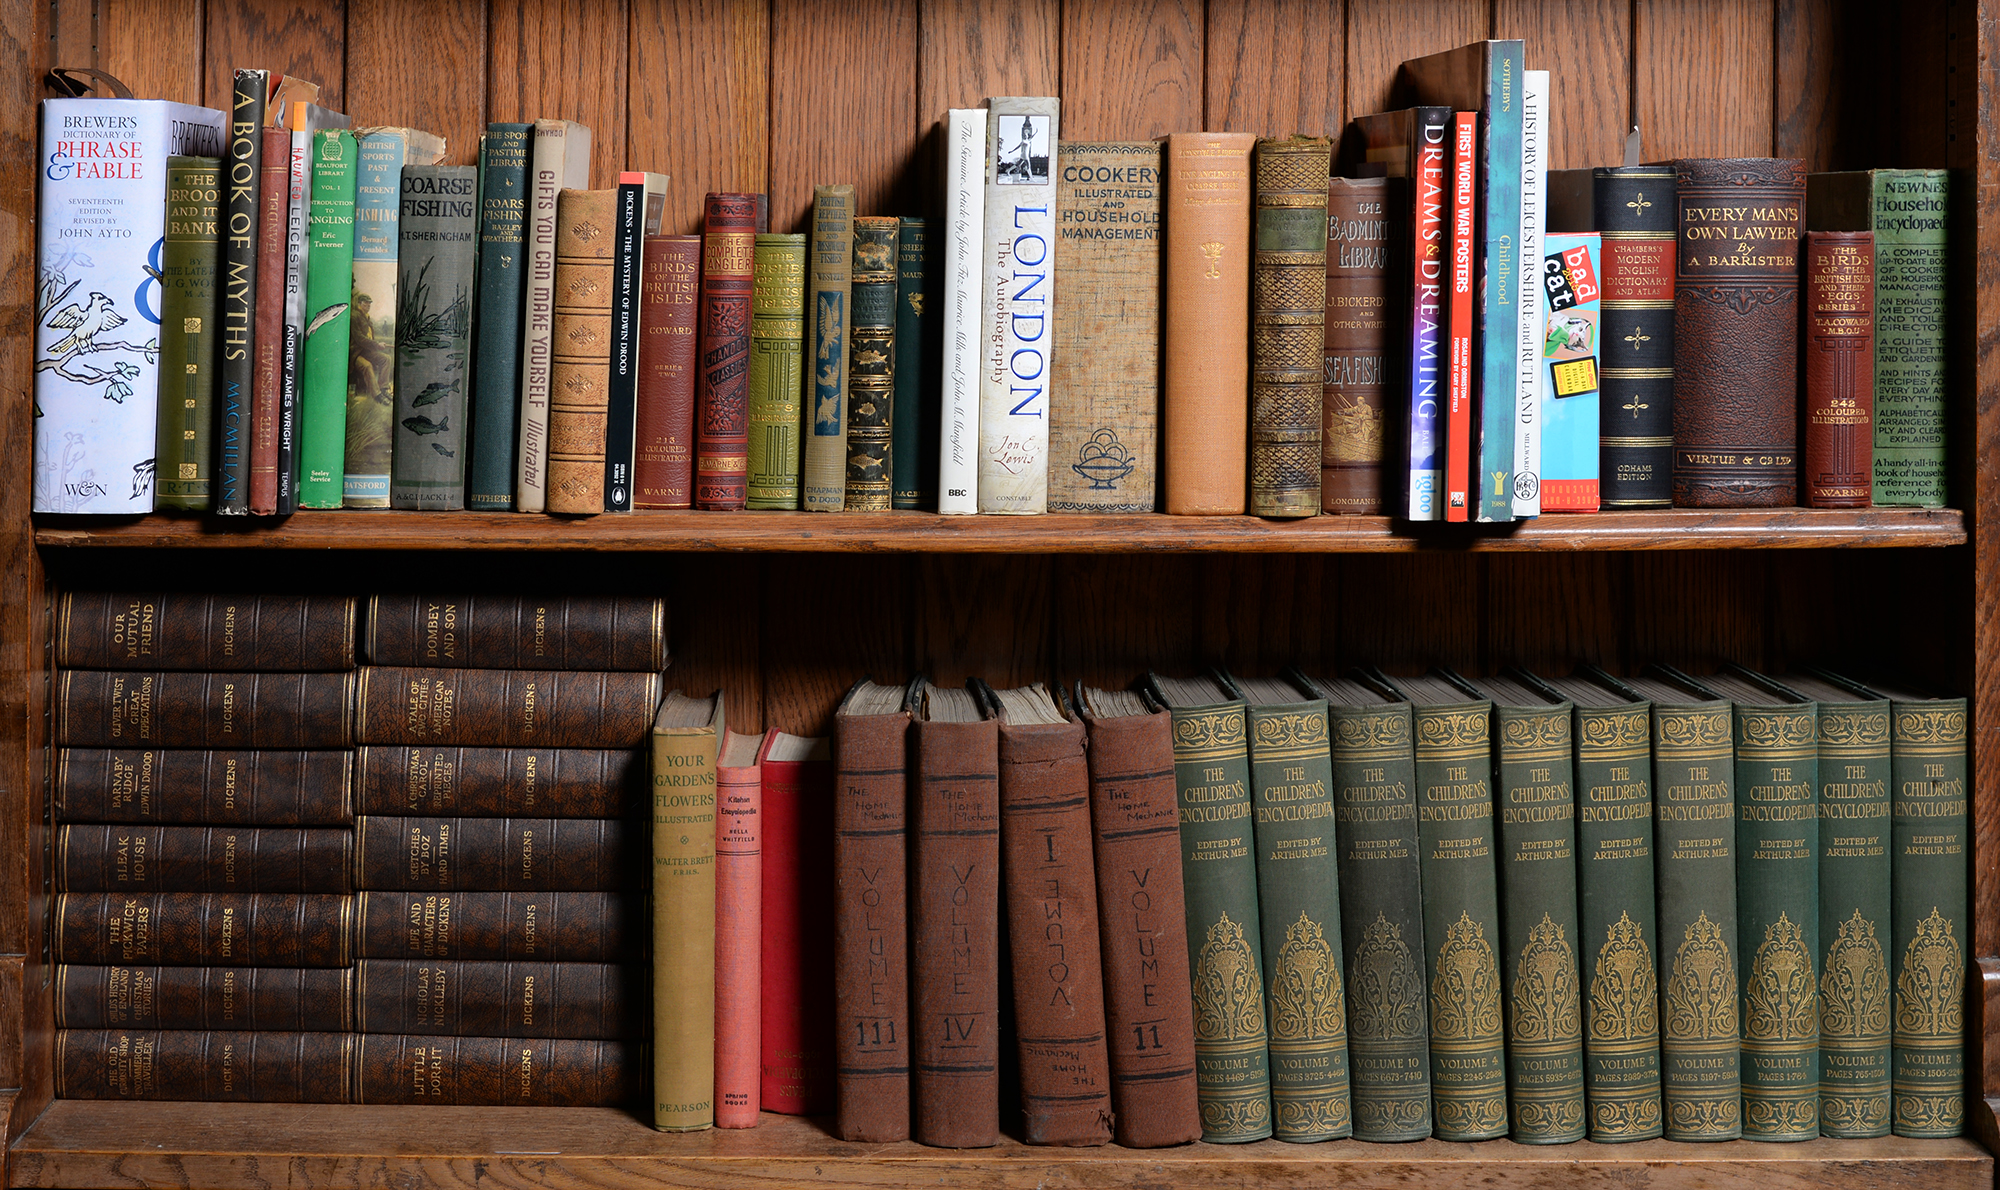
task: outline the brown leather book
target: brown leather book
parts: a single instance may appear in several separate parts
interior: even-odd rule
[[[352,823],[351,774],[353,754],[343,751],[241,751],[158,749],[64,748],[56,751],[53,790],[56,818],[76,822],[256,824],[267,826],[334,826]]]
[[[1113,1119],[1085,745],[1084,724],[1066,714],[1044,684],[983,693],[999,720],[1000,824],[1012,960],[1014,1014],[1025,1136],[1029,1144],[1088,1146],[1111,1142]]]
[[[1252,134],[1186,132],[1168,137],[1162,440],[1166,512],[1181,515],[1237,515],[1245,511],[1250,384],[1250,304],[1252,187],[1250,154],[1257,138]]]
[[[1324,331],[1321,458],[1321,509],[1334,514],[1383,515],[1389,512],[1383,465],[1388,442],[1386,384],[1392,372],[1389,308],[1394,291],[1390,261],[1394,246],[1407,243],[1399,225],[1410,217],[1404,178],[1331,178],[1328,183],[1325,327]]]
[[[705,200],[700,329],[695,476],[696,505],[702,509],[741,510],[747,501],[749,371],[755,235],[768,229],[768,200],[761,194],[709,193]]]
[[[629,958],[646,922],[643,907],[614,892],[421,892],[363,891],[356,896],[357,952],[362,958],[401,959],[576,962],[614,962]]]
[[[259,211],[253,373],[251,397],[249,512],[254,515],[272,515],[277,511],[278,465],[284,332],[285,244],[288,223],[290,134],[285,128],[265,127],[262,132],[258,195]]]
[[[553,321],[550,379],[547,512],[592,515],[603,511],[603,476],[610,375],[612,285],[616,239],[616,188],[597,190],[562,190],[557,200]]]
[[[1194,1037],[1170,714],[1151,710],[1136,692],[1084,689],[1079,700],[1089,736],[1088,756],[1096,874],[1101,915],[1102,961],[1117,1143],[1127,1147],[1151,1149],[1199,1140],[1201,1125],[1194,1066]]]
[[[1873,473],[1875,342],[1875,249],[1873,232],[1807,232],[1804,328],[1804,502],[1809,507],[1832,508],[1868,507],[1872,503]]]
[[[1761,507],[1794,505],[1797,491],[1797,403],[1800,260],[1806,171],[1798,158],[1677,159],[1675,162],[1680,246],[1676,259],[1673,503],[1680,507]]]
[[[250,1032],[63,1029],[55,1037],[55,1094],[67,1099],[184,1100],[212,1102],[351,1103],[355,1035],[341,1032]]]
[[[614,1039],[642,1036],[647,1002],[646,967],[576,962],[536,962],[363,959],[355,965],[356,1004],[354,1029],[364,1033],[414,1033],[469,1037]]]
[[[235,596],[180,593],[67,592],[59,597],[56,611],[55,664],[62,668],[221,671],[340,671],[354,668],[356,600],[350,597],[274,595]]]
[[[663,694],[658,673],[569,672],[529,670],[473,670],[366,667],[359,671],[355,701],[356,738],[359,743],[532,747],[637,748],[647,740],[653,714]]]
[[[353,971],[345,968],[249,968],[197,966],[96,966],[63,964],[56,967],[54,996],[57,1028],[140,1029],[210,1029],[272,1031],[342,1032],[353,1029]]]
[[[666,603],[661,598],[568,596],[544,597],[451,594],[447,595],[376,595],[369,599],[364,642],[367,662],[374,665],[488,669],[658,671],[667,668]]]
[[[352,834],[345,829],[253,828],[186,826],[66,825],[56,829],[55,868],[59,888],[66,892],[197,892],[344,893],[352,890]]]
[[[241,967],[346,967],[351,963],[354,897],[345,895],[305,894],[97,893],[58,895],[52,913],[51,958],[60,964],[197,965]]]
[[[355,1036],[355,1103],[415,1105],[585,1107],[623,1105],[642,1094],[647,1064],[642,1044],[615,1041],[373,1035]]]
[[[702,237],[691,235],[652,236],[645,241],[640,303],[640,341],[635,420],[634,510],[687,509],[693,507],[698,320]]]
[[[617,820],[596,819],[380,817],[360,815],[354,829],[357,883],[360,888],[385,890],[608,891],[631,888],[644,878],[646,832]]]
[[[1320,512],[1321,411],[1326,284],[1327,221],[1326,210],[1331,147],[1325,138],[1296,136],[1258,141],[1255,158],[1256,187],[1252,309],[1252,366],[1248,512],[1267,517],[1310,517]]]
[[[58,745],[130,748],[157,744],[188,748],[271,749],[347,748],[353,741],[350,694],[355,680],[351,674],[133,672],[66,670],[58,674],[55,707]]]
[[[999,810],[997,722],[987,718],[969,691],[924,685],[913,700],[917,773],[911,804],[915,854],[910,868],[913,1135],[922,1144],[956,1148],[989,1147],[999,1142]]]
[[[863,681],[849,691],[835,716],[836,788],[834,850],[835,888],[835,1030],[838,1045],[836,1135],[847,1141],[890,1142],[910,1139],[910,1077],[909,944],[907,882],[907,742],[911,731],[905,689]]]
[[[599,818],[622,817],[644,805],[647,770],[645,754],[639,750],[390,746],[363,746],[355,751],[356,807],[361,814],[425,816]]]

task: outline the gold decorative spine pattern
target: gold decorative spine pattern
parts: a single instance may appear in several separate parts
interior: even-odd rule
[[[1311,517],[1320,511],[1321,403],[1323,398],[1327,182],[1330,172],[1330,144],[1324,137],[1294,137],[1282,140],[1259,140],[1255,150],[1255,211],[1251,333],[1252,375],[1248,510],[1255,516]]]
[[[1819,704],[1821,917],[1820,1030],[1821,1065],[1820,1122],[1822,1135],[1853,1138],[1886,1137],[1891,1129],[1890,1083],[1891,987],[1887,956],[1890,896],[1890,716],[1887,702]]]
[[[558,194],[549,416],[547,511],[554,513],[591,514],[603,512],[603,476],[611,345],[613,259],[616,243],[616,189],[563,191]]]
[[[804,234],[761,233],[755,237],[749,394],[746,508],[762,510],[796,510],[799,506],[806,243]]]
[[[895,352],[894,344],[896,268],[900,220],[893,216],[855,218],[851,281],[852,293],[847,421],[845,509],[857,511],[886,511],[891,507],[892,473],[891,434]]]

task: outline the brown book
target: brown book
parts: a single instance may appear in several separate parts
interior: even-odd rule
[[[596,818],[623,817],[644,805],[647,770],[645,753],[631,749],[485,748],[405,746],[363,746],[355,751],[356,807],[361,814],[426,816]]]
[[[644,909],[613,892],[419,892],[365,891],[357,894],[355,914],[359,924],[356,950],[361,958],[394,959],[582,962],[607,963],[630,958],[645,927]]]
[[[345,895],[308,894],[98,893],[58,895],[52,912],[51,957],[57,963],[142,966],[189,965],[244,967],[346,967],[351,963],[354,897]]]
[[[57,744],[127,748],[160,745],[189,748],[270,749],[345,748],[353,742],[350,696],[354,680],[351,674],[133,672],[67,670],[58,674],[55,707]]]
[[[1111,1142],[1113,1119],[1084,729],[1082,722],[1067,716],[1045,684],[1000,691],[981,689],[1000,722],[998,745],[1001,837],[1012,959],[1014,1016],[1026,1140],[1031,1144],[1087,1146]]]
[[[621,821],[600,819],[382,817],[360,815],[354,827],[357,884],[360,888],[385,890],[604,891],[627,889],[644,876],[645,832]]]
[[[355,965],[356,1004],[354,1029],[364,1033],[413,1033],[469,1037],[615,1039],[642,1036],[647,996],[645,966],[574,962],[536,962],[363,959]]]
[[[1089,735],[1088,757],[1097,885],[1101,910],[1102,965],[1117,1142],[1129,1148],[1163,1147],[1196,1141],[1202,1133],[1194,1066],[1194,1031],[1181,866],[1178,793],[1174,775],[1171,715],[1149,709],[1139,694],[1086,689],[1079,700]]]
[[[65,592],[56,607],[55,664],[61,668],[224,671],[337,671],[353,669],[356,601],[350,597],[271,595],[236,596],[175,593]]]
[[[1757,507],[1794,505],[1797,491],[1797,403],[1800,259],[1806,173],[1803,160],[1787,158],[1680,159],[1675,162],[1680,249],[1676,260],[1672,502],[1679,507]]]
[[[907,743],[911,729],[905,689],[863,681],[849,691],[835,716],[836,797],[833,847],[835,876],[835,1033],[838,1044],[836,1134],[845,1141],[891,1142],[910,1139],[910,1087],[909,932],[907,886]]]
[[[259,211],[251,400],[249,492],[249,512],[254,515],[273,515],[277,510],[279,444],[282,386],[286,263],[285,258],[289,194],[290,131],[276,126],[263,128],[258,191]]]
[[[456,595],[376,595],[369,599],[364,645],[369,664],[445,668],[553,670],[600,670],[657,672],[667,667],[666,602],[657,598],[608,596],[554,596]]]
[[[1166,513],[1182,515],[1238,515],[1245,511],[1250,380],[1250,305],[1252,189],[1250,154],[1257,138],[1251,133],[1187,132],[1168,137],[1165,264],[1166,302],[1163,338],[1163,458]]]
[[[1310,517],[1320,512],[1321,412],[1326,281],[1327,222],[1326,209],[1331,146],[1325,138],[1296,136],[1258,141],[1255,160],[1256,184],[1252,311],[1252,366],[1248,512],[1267,517]]]
[[[359,743],[531,747],[636,748],[647,740],[653,714],[663,693],[658,673],[567,672],[530,670],[474,670],[366,667],[359,671],[355,701],[356,738]]]
[[[250,1032],[63,1029],[55,1034],[55,1094],[66,1099],[181,1100],[213,1102],[350,1103],[356,1038],[345,1032]]]
[[[1401,275],[1390,268],[1392,245],[1403,243],[1396,228],[1409,214],[1403,178],[1331,178],[1328,183],[1325,320],[1324,325],[1321,460],[1321,509],[1330,514],[1384,515],[1389,511],[1384,464],[1388,435],[1386,384],[1392,363],[1389,352],[1391,279]]]
[[[59,748],[55,756],[53,794],[57,819],[78,822],[254,824],[268,826],[330,826],[351,824],[354,810],[350,792],[353,754],[343,751],[241,751],[158,749]]]
[[[603,511],[603,477],[610,374],[612,282],[616,241],[616,188],[597,190],[562,190],[557,198],[553,319],[549,390],[550,396],[546,512],[590,515]]]
[[[705,200],[701,299],[695,476],[696,505],[702,509],[741,510],[747,501],[749,371],[755,235],[768,229],[768,200],[761,194],[709,193]]]
[[[637,1042],[380,1035],[355,1036],[355,1102],[378,1104],[485,1106],[591,1107],[624,1105],[642,1093],[647,1065],[643,1046]]]
[[[72,1029],[207,1029],[273,1031],[341,1032],[353,1029],[353,970],[341,968],[248,968],[197,966],[93,966],[62,964],[55,969],[56,1027]]]
[[[253,828],[182,826],[66,825],[56,829],[55,865],[58,888],[66,892],[176,892],[341,893],[352,891],[352,834],[345,829]]]
[[[1804,328],[1804,504],[1822,508],[1868,507],[1872,504],[1873,472],[1875,345],[1875,248],[1873,232],[1807,232]]]
[[[693,504],[697,356],[701,237],[692,235],[651,236],[645,241],[640,303],[640,339],[635,421],[634,510],[689,509]]]

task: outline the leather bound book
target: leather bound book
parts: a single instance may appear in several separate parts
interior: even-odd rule
[[[341,1032],[241,1032],[65,1029],[56,1034],[54,1064],[55,1094],[68,1099],[183,1100],[212,1102],[351,1103],[355,1036]]]
[[[797,1115],[822,1115],[834,1112],[836,1102],[834,939],[836,910],[827,890],[834,888],[833,849],[822,842],[834,837],[836,795],[826,739],[795,736],[775,730],[768,733],[758,759],[762,805],[761,1065],[760,1102],[762,1110]]]
[[[1676,271],[1673,502],[1678,507],[1761,507],[1793,505],[1797,494],[1797,405],[1800,259],[1805,183],[1804,161],[1787,158],[1680,159],[1674,163],[1680,244]]]
[[[626,960],[635,952],[646,923],[643,911],[622,894],[598,892],[525,892],[407,893],[375,891],[358,893],[354,912],[359,923],[356,952],[363,958],[611,963]]]
[[[726,732],[717,761],[715,865],[715,958],[714,1083],[715,1125],[724,1128],[755,1128],[760,1115],[761,1051],[761,951],[762,929],[761,772],[757,759],[764,736]]]
[[[1868,507],[1872,502],[1873,474],[1875,347],[1875,249],[1873,233],[1814,231],[1806,234],[1804,336],[1804,448],[1802,504],[1823,508]]]
[[[1320,512],[1319,472],[1326,280],[1327,219],[1326,211],[1330,148],[1326,138],[1297,136],[1282,140],[1259,140],[1255,157],[1256,182],[1251,344],[1252,350],[1248,512],[1262,517],[1305,517]]]
[[[256,282],[254,316],[255,331],[250,412],[249,512],[253,515],[273,515],[277,510],[280,401],[282,378],[284,325],[285,251],[289,195],[290,132],[280,126],[261,129],[262,145],[259,166]]]
[[[856,217],[852,263],[847,425],[845,510],[884,511],[890,509],[892,404],[894,399],[896,263],[899,221],[893,216]]]
[[[350,674],[132,672],[67,670],[58,674],[55,712],[58,745],[133,747],[166,743],[189,748],[305,749],[347,747],[353,740],[351,702],[354,680]]]
[[[561,191],[557,197],[552,334],[550,342],[546,512],[593,515],[603,511],[604,452],[609,390],[617,189]]]
[[[353,668],[356,601],[348,597],[257,595],[241,597],[175,593],[67,592],[60,596],[56,610],[55,665],[68,669],[117,669],[231,671],[339,671]]]
[[[1090,787],[1116,1142],[1131,1149],[1180,1145],[1200,1139],[1201,1123],[1195,1076],[1193,1015],[1180,854],[1178,794],[1174,779],[1171,716],[1150,708],[1136,692],[1081,689],[1081,712],[1088,728]]]
[[[219,336],[216,315],[220,291],[220,163],[216,157],[174,156],[167,160],[166,225],[161,254],[159,389],[155,477],[157,506],[207,512],[212,506],[211,482],[214,457],[214,390]]]
[[[648,237],[645,244],[641,296],[639,370],[635,415],[634,509],[643,510],[687,509],[693,506],[694,450],[701,237],[689,235]]]
[[[656,673],[667,668],[666,602],[659,598],[565,596],[538,598],[498,595],[377,595],[369,598],[365,650],[369,664],[451,668],[634,671]]]
[[[352,834],[340,829],[252,828],[177,826],[66,825],[56,829],[55,864],[58,887],[67,892],[218,892],[343,893],[352,891]]]
[[[756,237],[748,402],[748,467],[746,508],[795,511],[799,506],[801,429],[807,236],[800,234],[765,234]]]
[[[465,509],[466,461],[473,439],[468,423],[472,385],[473,310],[478,294],[478,172],[474,166],[406,166],[401,181],[395,429],[391,453],[391,507],[410,510],[456,511]]]
[[[1165,512],[1178,515],[1225,515],[1245,512],[1250,375],[1251,151],[1257,138],[1249,133],[1172,133],[1167,148],[1164,351],[1162,405]]]
[[[697,403],[698,421],[695,478],[696,506],[705,510],[743,509],[747,499],[748,395],[755,235],[768,229],[767,199],[763,195],[710,193],[705,202],[700,326],[701,330]]]
[[[351,824],[354,812],[351,794],[353,757],[346,751],[210,751],[163,749],[66,748],[57,750],[54,769],[54,807],[59,821],[87,822],[256,824],[266,826],[334,826]]]
[[[812,377],[803,454],[803,508],[809,511],[840,511],[845,503],[846,403],[850,362],[848,348],[855,196],[852,184],[815,186],[808,264],[807,363]]]
[[[381,1035],[354,1036],[355,1103],[466,1106],[603,1107],[626,1105],[642,1095],[645,1084],[645,1047],[638,1042]]]
[[[1324,326],[1321,452],[1321,510],[1332,514],[1383,515],[1389,511],[1384,463],[1386,446],[1393,436],[1385,433],[1390,331],[1390,302],[1407,270],[1400,260],[1409,238],[1401,229],[1410,214],[1404,179],[1380,178],[1331,178],[1328,183],[1325,322]]]
[[[363,959],[354,966],[354,1031],[390,1035],[413,1032],[444,1036],[526,1038],[617,1039],[642,1037],[647,993],[645,967],[575,962],[501,962]]]
[[[62,964],[55,969],[55,1022],[58,1029],[213,1029],[267,1031],[343,1032],[353,1029],[353,971],[333,968],[249,968],[193,966],[88,966]]]
[[[644,873],[642,832],[616,819],[458,818],[383,817],[360,815],[354,825],[354,850],[358,887],[383,890],[600,891],[623,890],[639,885]]]
[[[899,218],[895,344],[896,348],[892,472],[893,479],[892,508],[934,511],[937,497],[939,398],[937,386],[942,365],[938,312],[932,304],[942,298],[935,277],[943,246],[931,242],[924,218],[905,216]]]
[[[351,963],[354,901],[353,896],[304,894],[101,893],[59,895],[52,910],[51,957],[57,963],[255,967],[346,967]]]
[[[363,746],[354,753],[356,808],[362,814],[423,816],[605,818],[625,817],[645,804],[646,760],[641,752],[631,749],[503,748]]]
[[[662,692],[659,674],[582,671],[422,669],[374,666],[359,670],[354,701],[357,742],[375,744],[445,744],[512,747],[629,748],[644,743]]]
[[[845,1141],[891,1142],[910,1139],[910,1072],[909,919],[907,869],[907,749],[911,722],[904,689],[863,681],[847,693],[835,717],[836,795],[834,831],[835,963],[835,1033],[838,1054],[835,1134]]]
[[[659,1130],[673,1132],[707,1129],[714,1123],[717,964],[716,837],[719,750],[728,732],[722,695],[694,699],[675,691],[664,700],[652,730],[652,809],[650,831],[652,956],[652,1123]]]

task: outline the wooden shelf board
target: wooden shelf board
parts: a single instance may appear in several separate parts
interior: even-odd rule
[[[1806,1190],[1840,1182],[1930,1190],[1992,1190],[1993,1160],[1971,1140],[1821,1140],[1796,1144],[1643,1142],[1626,1145],[1521,1146],[1503,1140],[1482,1143],[1194,1145],[1162,1150],[1029,1148],[1010,1140],[991,1150],[952,1151],[910,1144],[866,1145],[836,1141],[819,1121],[768,1115],[757,1129],[662,1135],[620,1110],[210,1104],[58,1101],[17,1142],[8,1158],[9,1187],[372,1190],[424,1190],[433,1186],[699,1188],[706,1190],[790,1187],[908,1188],[1173,1186],[1182,1190],[1260,1185],[1361,1187],[1477,1184],[1490,1190],[1596,1186],[1628,1188],[1730,1184]]]
[[[276,523],[162,515],[129,519],[37,518],[35,541],[44,548],[482,549],[580,551],[1045,553],[1246,552],[1274,553],[1536,551],[1953,546],[1967,541],[1963,514],[1951,509],[1788,510],[1672,510],[1548,516],[1514,525],[1411,525],[1386,518],[1321,516],[1292,522],[1246,517],[1178,517],[1155,514],[946,517],[922,513],[659,512],[572,518],[502,513],[302,512]]]

